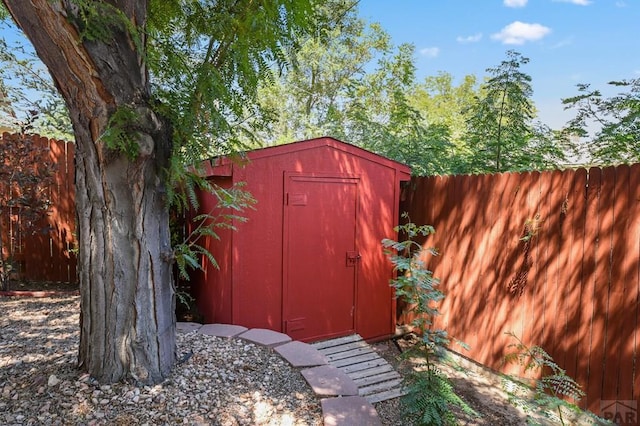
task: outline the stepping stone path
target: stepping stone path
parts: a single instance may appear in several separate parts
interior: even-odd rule
[[[358,395],[365,398],[370,403],[375,403],[402,396],[407,393],[402,386],[402,379],[399,373],[384,359],[373,350],[370,345],[363,340],[361,336],[355,334],[349,336],[318,342],[311,345],[327,358],[329,364],[340,370],[358,386]]]
[[[248,329],[242,326],[223,324],[210,324],[204,325],[186,322],[178,322],[177,327],[178,332],[196,332],[219,337],[232,337],[250,341],[256,344],[272,348],[295,368],[299,368],[302,375],[309,384],[314,392],[319,396],[323,413],[323,419],[326,426],[370,426],[382,425],[377,413],[369,400],[359,395],[359,388],[355,381],[343,370],[334,365],[330,365],[329,359],[312,345],[297,341],[293,341],[289,336],[268,329]]]

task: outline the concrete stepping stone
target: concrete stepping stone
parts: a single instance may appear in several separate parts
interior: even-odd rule
[[[311,345],[298,341],[293,341],[276,347],[275,351],[291,364],[294,368],[311,367],[329,364],[327,358]]]
[[[347,396],[349,397],[329,398],[321,399],[321,405],[323,413],[324,426],[371,426],[382,425],[381,421],[375,409],[365,398],[357,396]]]
[[[331,365],[325,365],[303,370],[302,369],[301,373],[314,392],[318,395],[329,396],[353,396],[358,395],[358,387],[345,373],[336,367]]]
[[[190,332],[199,330],[203,325],[199,323],[191,322],[177,322],[176,325],[176,331],[180,333],[188,333]]]
[[[206,324],[199,329],[200,333],[212,336],[221,337],[235,337],[244,332],[247,331],[247,328],[242,326],[226,324]]]
[[[237,336],[238,338],[249,341],[264,346],[272,348],[292,341],[291,337],[285,334],[266,329],[259,329],[255,328],[247,331]]]

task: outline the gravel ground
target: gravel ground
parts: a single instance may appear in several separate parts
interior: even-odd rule
[[[243,425],[322,425],[322,416],[319,401],[300,374],[272,350],[237,339],[223,339],[195,333],[178,334],[178,357],[194,352],[186,361],[176,367],[170,378],[160,385],[140,388],[126,382],[101,386],[85,374],[81,374],[76,367],[79,332],[79,298],[75,296],[43,298],[0,298],[0,425],[125,425],[138,424]]]
[[[79,296],[66,296],[41,298],[0,298],[0,425],[177,425],[321,425],[322,417],[319,401],[299,372],[272,350],[237,339],[223,339],[195,333],[177,334],[178,356],[187,360],[176,366],[171,376],[161,385],[140,388],[126,382],[100,386],[87,375],[79,372],[76,367],[79,327]],[[526,400],[515,405],[497,378],[474,368],[442,365],[443,370],[452,378],[456,392],[479,413],[477,417],[458,415],[458,424],[473,425],[524,425],[532,421],[547,425],[558,424],[547,416],[538,416],[522,410]],[[399,344],[389,341],[372,344],[373,348],[403,375],[413,367],[411,362],[399,362],[400,348],[411,344],[411,340],[399,339]],[[398,398],[374,404],[384,426],[409,426]],[[570,424],[592,424],[592,421],[571,421]]]

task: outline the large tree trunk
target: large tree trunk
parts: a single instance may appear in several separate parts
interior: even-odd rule
[[[164,175],[170,154],[170,127],[150,109],[148,73],[144,65],[143,52],[137,51],[136,46],[144,46],[144,39],[135,44],[125,26],[115,20],[105,28],[108,35],[95,40],[81,37],[84,25],[78,17],[78,8],[73,1],[31,0],[3,0],[15,20],[31,40],[39,56],[48,67],[69,108],[76,138],[76,193],[79,251],[78,264],[81,298],[81,323],[79,366],[101,382],[113,382],[127,378],[146,383],[157,383],[167,376],[175,362],[175,300],[172,274],[168,211]],[[123,152],[107,148],[102,138],[112,114],[122,106],[133,109],[138,117],[133,135],[138,146],[138,156],[132,161]],[[144,29],[147,13],[147,2],[135,0],[109,2],[123,12],[133,26]],[[109,16],[107,8],[98,12],[101,17]]]

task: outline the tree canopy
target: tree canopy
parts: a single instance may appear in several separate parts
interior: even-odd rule
[[[175,296],[172,267],[176,254],[171,245],[169,230],[169,206],[177,194],[172,188],[189,177],[185,166],[205,157],[234,149],[247,129],[241,124],[257,113],[254,100],[259,81],[268,77],[272,65],[284,68],[290,65],[287,52],[294,48],[300,36],[322,23],[315,18],[314,1],[273,0],[257,2],[250,0],[160,0],[142,1],[34,0],[29,2],[2,0],[8,12],[32,43],[36,53],[46,66],[68,109],[76,143],[76,206],[78,214],[78,271],[81,293],[80,367],[103,383],[125,379],[151,384],[165,379],[175,361]]]
[[[562,100],[566,108],[576,109],[576,116],[568,123],[565,133],[582,138],[588,141],[588,150],[589,160],[595,163],[608,165],[612,164],[640,162],[640,96],[640,78],[609,82],[611,88],[623,90],[617,94],[607,97],[603,95],[601,90],[592,90],[588,84],[578,84],[579,95]]]
[[[565,154],[559,145],[553,140],[554,134],[546,126],[534,124],[536,110],[532,98],[533,90],[531,84],[531,77],[520,68],[530,61],[516,51],[508,51],[506,59],[497,67],[486,69],[490,77],[481,87],[479,98],[469,106],[466,137],[473,152],[470,167],[472,172],[498,172],[548,169],[560,163],[564,158]]]
[[[320,14],[333,25],[299,39],[300,49],[293,53],[292,61],[297,67],[287,70],[274,69],[272,79],[263,80],[258,101],[272,120],[262,133],[262,139],[268,143],[280,143],[323,135],[330,135],[410,165],[416,174],[441,173],[445,171],[446,156],[444,150],[448,143],[445,129],[441,126],[430,127],[410,101],[410,95],[414,90],[415,80],[414,47],[408,44],[394,47],[388,34],[376,23],[368,23],[358,16],[356,2],[349,0],[336,0],[327,3],[319,9]]]

